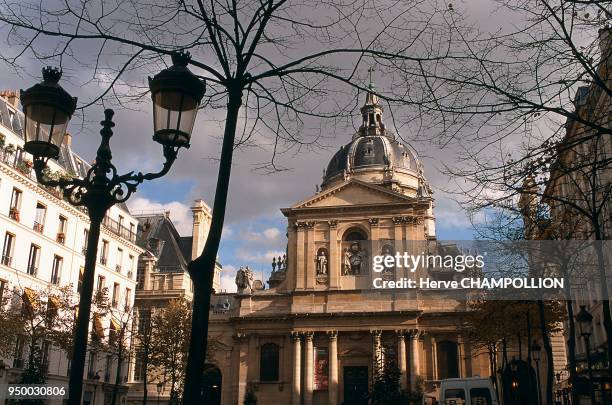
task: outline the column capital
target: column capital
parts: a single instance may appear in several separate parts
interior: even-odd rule
[[[297,331],[291,331],[291,337],[294,342],[301,340],[302,333]]]
[[[338,331],[332,330],[331,331],[327,331],[327,334],[330,341],[338,340],[337,339],[338,335]]]
[[[303,334],[305,338],[306,341],[312,342],[314,337],[314,332],[312,331],[305,331],[307,332],[303,332]]]
[[[316,223],[315,221],[309,221],[305,222],[305,225],[307,229],[314,229],[314,227]]]
[[[377,226],[379,223],[379,218],[369,218],[368,220],[371,226]]]
[[[399,216],[395,216],[391,218],[393,219],[392,220],[395,225],[397,225],[402,224],[404,221],[404,217]]]
[[[411,329],[407,331],[407,333],[411,340],[412,339],[417,339],[425,332],[418,330],[420,329]]]
[[[330,229],[335,229],[337,227],[338,221],[336,220],[329,220],[327,221]]]
[[[240,343],[244,342],[249,339],[249,334],[248,334],[244,332],[237,332],[236,335],[233,336],[233,338],[236,343]]]
[[[398,338],[403,338],[409,335],[409,331],[405,329],[396,329],[395,332]]]

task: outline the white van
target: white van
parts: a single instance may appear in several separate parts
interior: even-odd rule
[[[489,378],[475,377],[470,378],[454,378],[442,380],[438,391],[439,399],[429,396],[424,396],[423,401],[423,405],[499,405],[493,385]]]

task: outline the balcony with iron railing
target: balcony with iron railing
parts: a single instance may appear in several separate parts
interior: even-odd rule
[[[38,273],[38,268],[32,265],[29,265],[27,268],[27,274],[32,276],[36,277]]]
[[[2,255],[1,262],[1,264],[6,265],[4,266],[11,267],[12,265],[12,256],[6,255]]]
[[[56,236],[56,241],[61,244],[65,244],[65,240],[66,238],[65,233],[61,232],[58,232]]]
[[[105,265],[107,264],[107,258],[105,257],[100,257],[99,260],[100,264]]]
[[[20,214],[19,210],[15,207],[11,207],[9,210],[9,218],[18,222],[19,222],[20,218]]]
[[[39,233],[41,233],[42,234],[44,230],[44,224],[43,224],[39,222],[35,221],[33,225],[33,229]]]
[[[115,270],[117,273],[121,273],[122,269],[122,266],[118,264],[115,266]]]
[[[110,218],[110,217],[106,216],[103,220],[103,225],[105,227],[116,235],[132,242],[136,242],[136,233],[128,228],[122,225],[120,222]]]

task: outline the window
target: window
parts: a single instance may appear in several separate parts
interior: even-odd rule
[[[105,382],[109,382],[111,377],[111,372],[113,360],[112,355],[107,355],[106,358],[105,372],[104,376],[104,380]]]
[[[77,288],[77,293],[80,293],[82,289],[83,280],[84,274],[84,268],[82,265],[79,269],[79,274]]]
[[[50,342],[48,341],[43,341],[41,349],[42,355],[42,366],[45,373],[48,372],[49,361],[50,349]]]
[[[85,227],[83,234],[83,246],[82,251],[83,255],[85,255],[87,251],[88,240],[89,234],[89,230],[86,228]]]
[[[135,225],[134,223],[130,223],[129,226],[129,239],[132,240],[135,236]]]
[[[128,270],[127,275],[130,279],[131,278],[133,277],[134,261],[134,257],[133,255],[129,255],[128,258]]]
[[[105,277],[100,275],[99,275],[97,279],[97,291],[98,293],[102,293],[103,289],[104,289]]]
[[[87,375],[89,379],[93,378],[95,374],[96,364],[97,357],[96,352],[92,351],[89,352],[88,365],[88,370]]]
[[[102,246],[100,256],[100,262],[102,265],[106,265],[108,257],[109,243],[108,241],[104,240],[102,242]]]
[[[487,388],[471,388],[470,391],[471,405],[492,405],[492,400],[490,390]]]
[[[15,241],[15,235],[8,232],[5,235],[3,248],[2,259],[1,261],[3,265],[10,267],[12,266],[12,255],[14,247]]]
[[[59,217],[57,235],[56,239],[58,243],[64,244],[66,239],[66,234],[65,236],[67,225],[67,218],[61,215]]]
[[[3,303],[5,291],[7,286],[7,284],[6,280],[4,280],[0,279],[0,303]]]
[[[121,228],[123,227],[124,219],[124,217],[120,215],[119,214],[118,219],[119,232],[121,232]]]
[[[144,289],[144,269],[140,268],[138,268],[137,271],[137,289]]]
[[[9,212],[9,217],[14,220],[19,221],[19,212],[21,203],[22,195],[22,191],[16,188],[13,188]]]
[[[130,288],[126,288],[125,291],[125,307],[127,311],[130,307],[131,309],[131,292],[132,292]]]
[[[143,378],[145,374],[145,367],[144,354],[140,353],[137,353],[135,357],[134,370],[134,381],[143,381]]]
[[[23,368],[24,366],[24,361],[23,359],[24,355],[25,341],[22,336],[18,336],[15,343],[15,350],[14,354],[13,365],[14,368]]]
[[[260,357],[260,381],[279,381],[279,345],[272,343],[266,343],[261,346]]]
[[[60,280],[61,269],[63,260],[62,257],[58,256],[59,255],[54,255],[53,264],[52,262],[51,283],[54,284],[59,284]]]
[[[44,223],[46,212],[46,207],[42,204],[41,203],[37,203],[36,208],[35,219],[33,227],[33,229],[40,233],[43,233],[44,227]]]
[[[40,247],[34,244],[31,244],[29,255],[27,271],[27,274],[34,276],[37,276],[40,254]]]
[[[117,250],[117,260],[116,264],[115,269],[117,272],[121,272],[122,268],[123,256],[123,249],[119,248]]]
[[[444,398],[446,401],[446,403],[450,403],[447,401],[452,400],[460,400],[465,401],[465,391],[462,389],[446,389]]]
[[[112,296],[112,306],[115,308],[117,308],[119,300],[119,292],[120,286],[118,283],[114,283],[113,287]]]

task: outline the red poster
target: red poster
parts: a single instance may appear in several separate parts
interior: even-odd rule
[[[324,347],[322,348],[315,348],[314,369],[314,390],[327,390],[328,388],[329,368],[328,347]]]

